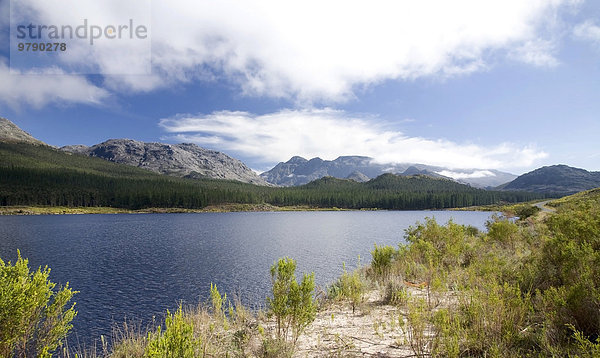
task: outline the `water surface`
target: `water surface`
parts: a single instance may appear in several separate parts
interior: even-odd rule
[[[402,241],[405,229],[426,217],[435,217],[440,224],[453,218],[456,223],[471,225],[482,229],[490,214],[485,212],[413,211],[343,211],[339,212],[275,212],[241,213],[74,215],[46,216],[0,216],[0,258],[15,261],[16,250],[20,249],[22,256],[29,259],[31,268],[47,265],[52,269],[51,280],[63,284],[67,282],[80,293],[76,295],[78,315],[74,322],[75,330],[80,341],[87,344],[101,335],[110,335],[112,326],[126,320],[148,325],[155,315],[159,320],[167,309],[173,309],[179,302],[194,303],[207,298],[211,281],[216,284],[221,292],[239,296],[245,303],[255,308],[263,306],[270,287],[269,268],[277,258],[288,256],[297,260],[299,272],[314,272],[317,285],[325,286],[340,275],[343,261],[352,269],[361,255],[363,262],[370,262],[370,251],[374,244],[395,246]]]

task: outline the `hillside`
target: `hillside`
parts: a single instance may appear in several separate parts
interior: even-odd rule
[[[542,196],[528,193],[494,192],[477,189],[445,178],[434,178],[437,174],[424,167],[407,167],[403,176],[386,173],[369,180],[366,174],[356,170],[347,174],[352,180],[325,176],[301,186],[279,188],[256,184],[268,184],[242,163],[219,152],[207,150],[192,144],[147,143],[125,139],[112,140],[90,147],[80,145],[64,147],[60,150],[38,141],[7,120],[2,120],[3,140],[0,140],[0,206],[27,206],[108,207],[128,209],[165,208],[197,209],[212,205],[233,204],[267,204],[279,206],[307,206],[317,208],[330,208],[335,207],[351,209],[375,208],[400,210],[411,209],[435,209],[531,200]],[[371,159],[366,157],[341,157],[336,160],[337,170],[330,170],[341,176],[347,168],[358,166],[368,173]],[[290,162],[300,165],[308,172],[319,171],[325,162],[317,158],[310,161],[295,156]]]
[[[269,185],[265,181],[243,163],[220,152],[203,148],[191,143],[173,144],[150,142],[144,142],[128,139],[111,139],[102,143],[89,147],[81,145],[67,146],[60,148],[64,151],[104,159],[112,162],[134,166],[152,171],[160,174],[197,179],[205,178],[233,180],[260,185]]]
[[[326,177],[303,186],[284,188],[260,186],[229,180],[176,178],[157,174],[147,170],[86,156],[69,154],[51,147],[33,145],[25,143],[0,143],[0,206],[35,205],[78,207],[93,207],[102,206],[131,209],[139,209],[156,207],[192,209],[227,203],[252,204],[269,204],[279,206],[290,206],[301,205],[319,208],[335,207],[352,209],[375,208],[400,210],[445,208],[531,200],[542,196],[528,193],[496,192],[477,189],[448,180],[419,176],[405,177],[387,174],[364,183]]]
[[[155,207],[200,208],[210,205],[226,202],[246,203],[259,201],[252,189],[261,187],[235,181],[207,179],[197,180],[171,177],[154,173],[150,171],[122,164],[112,163],[102,159],[70,154],[48,146],[37,146],[24,143],[0,143],[0,206],[26,205],[73,206],[88,207],[103,206],[132,209]]]
[[[567,195],[594,188],[600,187],[600,172],[590,172],[586,170],[563,165],[554,165],[540,168],[522,175],[509,183],[500,187],[501,190],[516,190],[558,195]]]
[[[320,158],[313,158],[309,160],[295,155],[289,161],[280,163],[270,170],[262,173],[261,177],[270,183],[283,186],[295,186],[305,184],[311,181],[327,176],[339,178],[352,178],[358,181],[364,181],[386,173],[390,173],[409,176],[422,174],[434,177],[452,178],[456,181],[476,187],[483,188],[494,187],[514,179],[515,175],[494,170],[465,169],[457,170],[421,164],[402,163],[398,164],[384,164],[375,162],[373,158],[362,156],[341,156],[334,160],[324,160]]]
[[[387,173],[363,183],[347,179],[340,179],[332,177],[324,177],[301,186],[282,188],[278,189],[279,195],[274,198],[273,205],[292,205],[297,201],[302,200],[308,205],[314,205],[322,207],[335,207],[355,209],[368,208],[375,208],[396,210],[413,209],[417,210],[426,209],[438,209],[470,206],[479,203],[518,202],[542,197],[541,195],[522,192],[501,192],[479,189],[447,179],[430,177],[422,175],[410,176],[404,176]]]

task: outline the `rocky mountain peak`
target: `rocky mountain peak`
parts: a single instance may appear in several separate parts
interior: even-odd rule
[[[191,143],[173,144],[154,142],[143,142],[130,139],[110,139],[102,143],[89,147],[79,145],[63,147],[62,150],[74,153],[97,157],[114,162],[139,167],[163,174],[181,177],[196,178],[206,178],[234,180],[260,185],[269,185],[253,171],[240,161],[220,152],[203,148]]]
[[[21,142],[40,145],[46,145],[45,143],[35,138],[28,133],[24,131],[12,122],[5,118],[0,117],[0,141],[9,142]]]
[[[370,180],[384,173],[391,173],[405,175],[424,175],[437,178],[453,178],[443,173],[447,172],[458,177],[467,177],[459,181],[478,187],[493,187],[507,182],[517,177],[509,173],[505,173],[493,170],[484,172],[491,174],[485,177],[473,175],[478,169],[463,170],[459,173],[453,172],[446,168],[414,163],[378,163],[373,158],[365,156],[341,156],[333,160],[324,160],[317,157],[309,160],[299,157],[293,157],[285,163],[281,162],[272,169],[261,174],[262,178],[268,182],[276,185],[287,186],[301,185],[320,178],[328,176],[339,178],[346,178],[364,182],[365,177]]]

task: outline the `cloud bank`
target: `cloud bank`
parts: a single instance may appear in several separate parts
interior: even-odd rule
[[[145,92],[182,83],[197,81],[229,81],[247,95],[291,99],[301,105],[313,103],[338,103],[352,98],[363,88],[388,80],[411,80],[425,76],[454,76],[482,70],[502,58],[544,67],[556,65],[554,36],[550,21],[556,21],[562,6],[578,2],[573,0],[457,0],[389,1],[385,0],[361,1],[334,0],[325,2],[314,0],[297,1],[257,0],[252,1],[154,0],[152,4],[152,54],[153,74],[149,76],[106,76],[102,87],[117,92]],[[77,13],[64,11],[51,0],[27,0],[40,17],[49,21],[79,23],[82,16],[98,22],[118,15],[121,8],[109,6],[110,2],[90,2],[89,8]],[[92,54],[74,53],[70,61],[94,61],[98,68],[110,69],[114,73],[129,73],[127,68],[118,69],[130,62],[101,52]],[[56,81],[58,86],[69,86],[72,82]]]
[[[0,57],[0,104],[3,103],[13,108],[18,108],[22,105],[32,106],[36,108],[40,108],[50,103],[59,103],[63,104],[74,103],[97,104],[101,103],[110,96],[108,91],[93,84],[87,81],[85,77],[78,76],[66,75],[61,71],[56,69],[47,69],[42,72],[29,72],[19,73],[11,72],[6,63]]]
[[[180,115],[160,120],[160,125],[169,135],[163,138],[181,142],[191,142],[207,147],[212,147],[260,162],[265,166],[286,160],[295,155],[311,158],[317,156],[325,159],[333,159],[342,155],[364,155],[372,157],[380,163],[421,163],[459,169],[477,168],[496,169],[520,168],[529,166],[548,155],[532,146],[520,146],[510,143],[503,143],[487,146],[409,136],[382,123],[375,118],[355,115],[332,109],[312,109],[310,110],[285,110],[273,113],[258,115],[245,112],[222,111],[204,115]]]

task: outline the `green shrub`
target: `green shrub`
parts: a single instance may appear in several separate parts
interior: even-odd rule
[[[353,314],[355,313],[355,309],[363,302],[366,289],[366,284],[363,277],[362,278],[360,267],[351,273],[347,273],[345,263],[343,267],[343,272],[339,279],[329,288],[329,298],[334,299],[345,299],[350,300],[352,307]]]
[[[309,274],[304,274],[300,285],[296,280],[295,274],[296,264],[295,260],[286,257],[277,261],[271,266],[272,289],[272,297],[267,298],[267,302],[270,315],[275,316],[277,327],[277,337],[284,341],[290,340],[294,344],[307,326],[316,318],[316,305],[313,296],[315,286],[314,281],[314,273]]]
[[[596,358],[600,357],[600,337],[596,338],[596,342],[594,343],[589,340],[588,337],[584,336],[582,332],[576,330],[574,326],[570,325],[569,324],[569,328],[573,331],[573,336],[576,342],[576,346],[579,353],[571,356],[574,358]]]
[[[381,281],[385,281],[390,272],[392,264],[392,261],[396,253],[396,251],[393,247],[389,246],[379,246],[375,243],[374,248],[371,252],[372,259],[371,264],[371,268],[374,275],[376,279]]]
[[[233,308],[231,304],[227,299],[227,295],[225,292],[222,297],[219,291],[218,292],[217,286],[211,283],[210,294],[213,313],[214,318],[219,320],[223,322],[223,326],[227,331],[228,327],[228,320],[225,311],[224,303],[228,303],[228,309],[230,317],[234,316]]]
[[[518,226],[514,223],[510,221],[506,218],[499,218],[495,217],[494,220],[490,221],[486,224],[488,231],[488,237],[494,241],[498,242],[502,244],[512,244],[518,231]]]
[[[173,357],[184,358],[193,358],[197,356],[196,353],[200,348],[201,344],[200,340],[194,337],[194,329],[192,324],[187,322],[184,316],[181,305],[173,315],[167,309],[167,316],[165,320],[165,328],[163,332],[159,326],[155,333],[148,333],[148,342],[146,349],[145,356],[151,358],[169,358]]]
[[[68,307],[69,302],[76,292],[69,288],[68,282],[61,290],[54,291],[56,284],[49,280],[50,270],[47,266],[43,269],[39,268],[34,272],[30,272],[27,259],[23,259],[18,251],[18,258],[13,266],[10,262],[6,263],[0,259],[0,357],[24,357],[29,356],[50,357],[62,342],[72,327],[71,322],[77,313],[74,309],[75,303]]]
[[[516,207],[515,211],[515,215],[519,217],[519,220],[524,220],[536,214],[541,210],[539,207],[527,204],[523,204]]]
[[[421,298],[415,298],[408,301],[407,328],[407,333],[409,345],[416,357],[424,357],[429,356],[429,350],[430,342],[432,338],[427,331],[429,325],[431,321],[431,312],[426,301]]]
[[[384,298],[384,302],[394,305],[399,306],[405,305],[408,301],[409,295],[405,287],[404,281],[403,281],[401,276],[395,276],[392,278],[388,279],[385,285]]]
[[[520,356],[524,348],[531,347],[527,333],[530,326],[533,310],[533,306],[529,295],[522,295],[519,289],[506,283],[501,285],[489,281],[485,287],[476,288],[464,293],[457,309],[453,312],[438,315],[434,320],[438,334],[435,339],[436,354],[440,356],[456,356],[457,350],[468,356]]]

